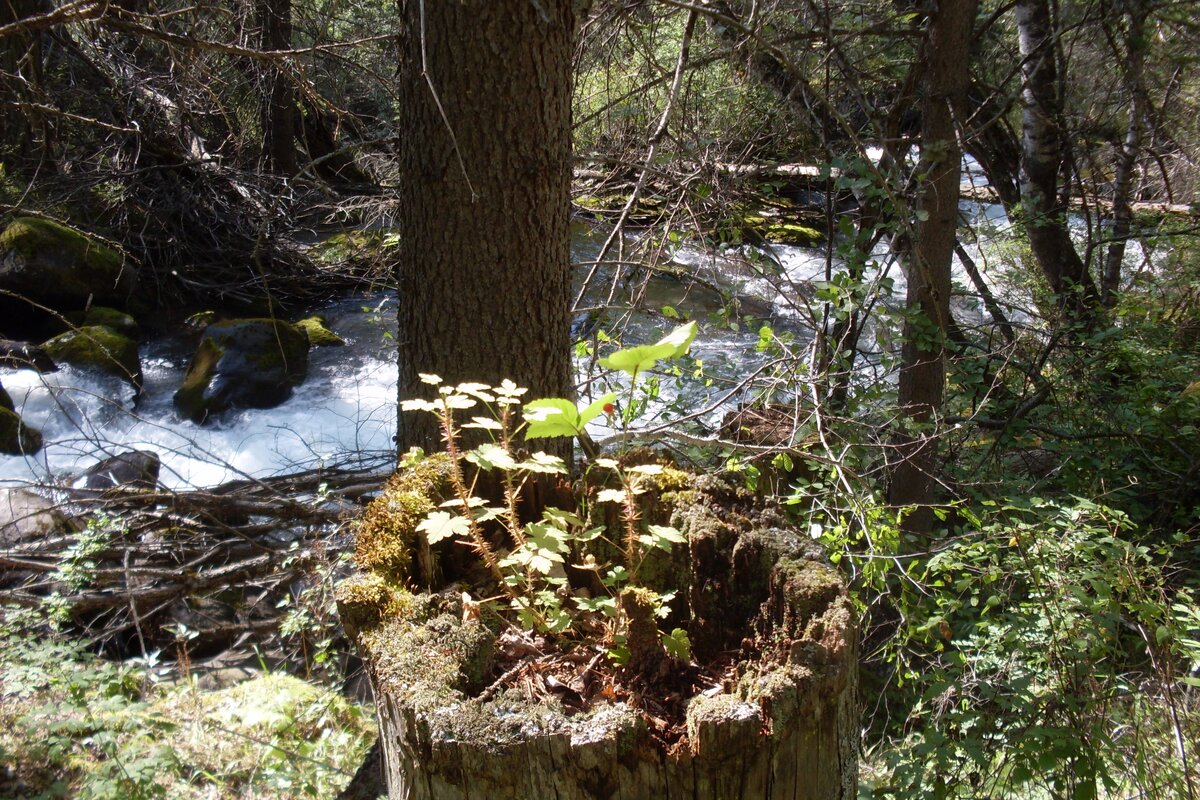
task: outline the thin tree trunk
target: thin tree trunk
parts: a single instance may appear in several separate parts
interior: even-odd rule
[[[297,131],[297,109],[294,85],[278,59],[269,63],[263,71],[261,99],[262,146],[261,161],[264,172],[287,176],[293,175],[297,168],[295,142]],[[259,46],[263,51],[278,52],[291,48],[291,0],[257,0],[256,12],[259,29]]]
[[[418,373],[436,373],[449,382],[513,380],[530,391],[528,397],[572,395],[569,337],[569,223],[571,74],[575,24],[571,0],[401,0],[400,107],[406,110],[400,142],[399,343],[399,397],[427,397],[431,387],[422,384]],[[431,452],[442,446],[432,415],[401,412],[397,442],[401,453],[414,445]]]
[[[1130,232],[1133,214],[1130,202],[1134,173],[1142,142],[1146,112],[1146,100],[1142,78],[1147,45],[1145,26],[1145,8],[1142,0],[1124,0],[1123,4],[1128,21],[1127,50],[1124,81],[1126,97],[1129,103],[1129,121],[1125,139],[1118,155],[1114,179],[1113,218],[1111,231],[1112,241],[1107,249],[1101,281],[1101,301],[1106,306],[1114,306],[1121,281],[1122,265],[1126,248],[1126,238]]]
[[[19,32],[0,38],[0,162],[29,177],[37,171],[39,162],[49,155],[49,131],[45,119],[37,109],[43,76],[42,32],[34,30]],[[42,12],[39,0],[0,0],[0,26],[16,23]]]
[[[1033,254],[1060,306],[1077,317],[1093,305],[1097,297],[1096,286],[1088,269],[1071,240],[1067,223],[1068,204],[1065,190],[1059,192],[1059,178],[1068,144],[1063,126],[1059,79],[1054,43],[1055,34],[1048,0],[1017,0],[1016,17],[1022,65],[1022,196],[1026,217],[1024,221]]]
[[[918,218],[913,253],[909,260],[907,306],[915,315],[906,323],[898,391],[899,407],[911,427],[900,434],[897,442],[898,460],[892,472],[889,492],[892,505],[915,508],[904,520],[905,530],[924,537],[931,531],[933,519],[931,504],[937,439],[930,427],[943,402],[945,375],[945,339],[950,321],[949,305],[951,264],[956,242],[961,161],[953,108],[965,96],[969,77],[961,65],[967,63],[971,32],[977,9],[976,0],[962,2],[942,4],[930,20],[926,43],[925,91],[922,103],[922,150],[918,171],[924,178],[918,201]]]

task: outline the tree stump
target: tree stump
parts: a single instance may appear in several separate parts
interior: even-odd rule
[[[806,532],[799,531],[774,510],[757,507],[747,495],[709,476],[689,476],[653,499],[650,521],[670,521],[688,540],[641,571],[656,590],[675,589],[675,622],[689,631],[695,661],[737,655],[724,682],[686,701],[686,733],[669,745],[656,736],[645,716],[626,702],[596,702],[583,709],[566,707],[558,695],[494,686],[497,637],[469,602],[464,610],[460,587],[411,595],[394,572],[356,575],[338,588],[341,616],[365,661],[376,697],[385,774],[390,798],[412,800],[662,799],[721,800],[725,798],[850,800],[856,796],[858,745],[856,626],[844,582]],[[391,485],[392,534],[408,540],[411,558],[390,556],[391,569],[401,564],[408,584],[431,574],[429,546],[418,547],[419,534],[402,530],[420,512],[419,491],[431,488],[430,469]],[[382,534],[376,518],[370,535],[377,546]]]

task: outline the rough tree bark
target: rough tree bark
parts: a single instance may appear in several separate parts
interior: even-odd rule
[[[898,443],[898,457],[889,486],[890,502],[897,506],[916,506],[906,518],[905,529],[912,533],[927,535],[934,521],[930,502],[937,440],[926,428],[942,405],[945,379],[945,338],[950,320],[951,261],[955,250],[962,152],[958,143],[953,109],[961,104],[968,87],[968,72],[960,66],[967,63],[971,34],[978,4],[976,0],[941,4],[928,23],[925,53],[927,64],[922,108],[922,148],[918,171],[922,178],[913,248],[907,271],[907,307],[916,314],[906,322],[897,400],[904,416],[917,430],[903,432]]]
[[[399,394],[402,399],[428,395],[417,373],[433,372],[452,382],[465,380],[495,382],[508,377],[530,390],[530,396],[571,396],[569,293],[570,96],[575,13],[571,0],[457,0],[453,2],[401,0],[400,107],[406,110],[399,142],[402,191],[399,204]],[[401,413],[397,441],[401,453],[415,445],[431,452],[441,447],[432,414]]]
[[[1078,316],[1094,304],[1097,297],[1096,286],[1088,269],[1071,240],[1067,223],[1068,198],[1066,190],[1060,191],[1060,173],[1064,168],[1068,145],[1064,129],[1053,21],[1048,0],[1018,0],[1015,8],[1020,52],[1022,57],[1022,166],[1021,189],[1027,232],[1034,258],[1047,280],[1061,309]]]

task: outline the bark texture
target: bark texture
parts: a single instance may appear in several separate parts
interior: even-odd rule
[[[1142,145],[1147,109],[1146,95],[1143,78],[1145,58],[1148,45],[1145,27],[1146,8],[1143,0],[1124,0],[1120,3],[1127,18],[1126,53],[1124,68],[1124,89],[1129,107],[1127,132],[1117,157],[1113,186],[1112,240],[1106,252],[1101,281],[1101,299],[1104,305],[1111,307],[1115,304],[1122,277],[1122,267],[1126,249],[1126,240],[1131,230],[1133,215],[1131,200],[1135,170]]]
[[[890,498],[893,505],[917,507],[907,518],[906,527],[914,533],[927,533],[932,525],[931,494],[937,440],[925,429],[942,405],[945,379],[945,338],[950,322],[951,262],[955,251],[962,152],[958,143],[953,109],[964,104],[969,78],[961,65],[967,63],[972,28],[978,3],[974,0],[942,4],[930,19],[926,43],[927,68],[922,109],[922,151],[918,170],[923,178],[918,204],[919,218],[907,273],[907,308],[917,314],[906,323],[898,391],[901,410],[917,430],[903,433],[898,444],[899,460],[891,473]]]
[[[569,336],[569,220],[571,72],[575,22],[571,0],[454,0],[401,0],[400,107],[406,110],[399,147],[401,175],[399,264],[400,399],[428,396],[429,387],[421,384],[417,373],[433,372],[450,382],[513,380],[530,391],[529,397],[571,395]],[[413,446],[435,451],[442,446],[431,414],[400,413],[398,444],[401,453]]]
[[[280,55],[263,70],[261,95],[262,149],[262,163],[265,171],[279,175],[289,176],[296,172],[297,165],[295,141],[297,132],[297,109],[295,88],[283,65],[284,56]],[[263,51],[277,53],[290,49],[292,30],[291,16],[292,8],[291,0],[258,0],[255,9],[259,26],[259,45]]]

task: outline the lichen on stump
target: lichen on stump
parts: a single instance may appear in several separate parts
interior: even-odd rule
[[[695,476],[686,489],[663,486],[647,503],[655,520],[673,525],[688,538],[669,562],[687,567],[662,571],[679,577],[677,615],[692,637],[694,658],[700,662],[736,657],[719,683],[689,699],[678,735],[668,741],[637,706],[637,694],[579,705],[554,692],[533,692],[527,683],[497,681],[507,637],[493,615],[465,602],[459,583],[412,595],[403,589],[438,571],[419,564],[434,554],[420,552],[422,538],[414,528],[426,509],[444,500],[446,484],[435,468],[403,471],[393,478],[370,518],[389,510],[389,525],[370,527],[375,545],[359,545],[358,564],[383,564],[389,576],[361,575],[339,586],[338,600],[343,619],[365,660],[376,695],[389,797],[413,800],[502,800],[506,798],[692,798],[735,798],[845,800],[855,797],[857,773],[856,628],[845,584],[812,540],[775,511],[757,506],[742,492],[710,476]],[[385,552],[400,543],[413,549],[407,562],[393,553],[379,560],[366,551],[386,543]],[[412,492],[427,492],[427,504],[415,502]],[[395,523],[412,518],[412,529]],[[575,645],[599,656],[594,647]]]

